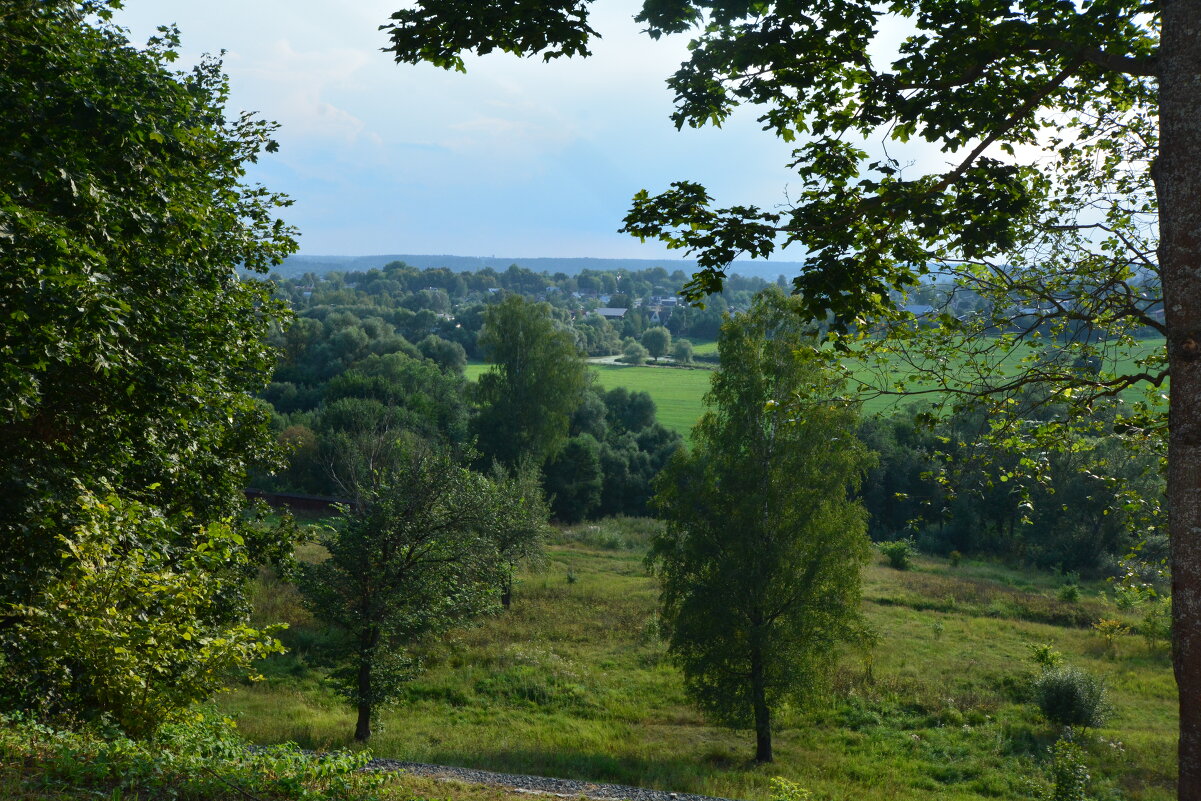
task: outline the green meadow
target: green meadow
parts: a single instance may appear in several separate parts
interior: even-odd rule
[[[544,568],[523,575],[511,609],[421,649],[426,670],[409,682],[402,701],[384,712],[370,748],[379,756],[502,771],[595,780],[757,801],[771,798],[771,777],[784,776],[810,791],[814,799],[884,801],[901,798],[954,799],[1031,799],[1047,784],[1048,748],[1060,733],[1043,719],[1030,698],[1031,646],[1046,643],[1108,684],[1115,715],[1106,727],[1080,736],[1095,798],[1158,801],[1173,797],[1176,698],[1168,654],[1127,633],[1110,646],[1089,625],[1103,616],[1137,622],[1106,599],[1104,585],[1085,585],[1078,601],[1058,600],[1060,579],[967,560],[955,568],[944,560],[920,557],[910,571],[894,571],[878,554],[865,570],[864,614],[876,638],[875,648],[847,652],[832,687],[805,708],[784,708],[779,716],[774,764],[753,764],[753,735],[715,726],[687,702],[680,677],[656,633],[656,586],[643,564],[645,545],[657,522],[618,518],[560,531]],[[310,748],[352,747],[353,711],[323,683],[325,636],[302,609],[293,588],[266,575],[258,582],[257,615],[261,621],[287,621],[289,653],[264,664],[265,681],[235,688],[218,701],[256,743],[293,741]],[[437,791],[438,797],[461,798],[454,787]]]
[[[590,367],[598,384],[606,389],[621,387],[634,391],[644,391],[650,394],[656,403],[658,421],[686,436],[703,413],[702,399],[709,387],[710,370],[698,368],[682,368],[590,363]],[[466,367],[466,376],[473,381],[489,368],[487,364],[472,363]]]
[[[650,394],[657,406],[659,420],[666,426],[687,436],[691,428],[704,412],[703,397],[708,390],[710,371],[706,369],[590,363],[591,368],[599,384],[607,389],[624,387],[632,391],[644,391]],[[862,365],[852,365],[852,374],[863,382],[877,386],[895,380],[895,376],[908,374],[913,368],[897,356],[869,369]],[[862,410],[867,415],[885,413],[921,399],[937,400],[943,396],[939,394],[903,397],[867,393]],[[1133,357],[1128,355],[1114,361],[1111,368],[1118,372],[1134,371]],[[466,376],[473,381],[489,367],[482,363],[470,363],[466,369]],[[1140,344],[1144,353],[1164,347],[1164,339],[1144,339]],[[1019,346],[1008,356],[1004,363],[1016,365],[1030,350]],[[1131,401],[1140,399],[1145,391],[1141,386],[1125,390],[1123,397]],[[716,354],[716,341],[697,345],[697,354]]]

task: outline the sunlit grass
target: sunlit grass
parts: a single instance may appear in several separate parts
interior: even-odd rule
[[[939,559],[918,558],[912,571],[892,571],[878,556],[865,571],[865,612],[879,643],[871,652],[848,652],[833,691],[808,710],[781,711],[774,764],[754,766],[751,735],[714,726],[687,702],[678,672],[665,657],[655,621],[656,589],[641,560],[651,521],[620,520],[586,524],[559,534],[543,571],[523,576],[511,610],[425,647],[426,672],[409,684],[403,702],[384,712],[370,747],[379,755],[436,763],[639,785],[735,798],[767,799],[771,776],[785,776],[829,799],[961,798],[1032,798],[1029,782],[1041,779],[1047,748],[1057,735],[1024,696],[1035,666],[1028,660],[1030,643],[1051,643],[1072,663],[1105,677],[1117,714],[1109,727],[1084,738],[1097,796],[1167,800],[1174,771],[1175,690],[1166,654],[1150,651],[1140,638],[1126,636],[1113,655],[1087,625],[1093,615],[1124,616],[1102,595],[1105,584],[1084,584],[1081,602],[1065,605],[1054,597],[1062,579],[968,560],[956,568]],[[223,696],[223,708],[239,717],[242,730],[259,743],[293,740],[310,747],[350,746],[354,714],[322,681],[321,636],[302,623],[287,635],[302,651],[267,664],[268,681]],[[1079,608],[1081,625],[1052,625],[1038,621],[1060,606]]]

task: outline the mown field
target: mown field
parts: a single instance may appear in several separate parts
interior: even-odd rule
[[[589,366],[595,372],[597,382],[606,389],[624,387],[630,390],[648,392],[656,402],[659,421],[686,436],[691,428],[704,412],[703,397],[709,387],[710,370],[594,363]],[[889,373],[902,374],[911,369],[898,358],[883,369],[853,368],[855,375],[865,382],[876,385],[889,382]],[[918,399],[870,394],[863,404],[863,413],[867,415],[885,413]],[[485,363],[472,363],[466,367],[467,378],[474,380],[489,367]],[[707,342],[696,346],[697,354],[716,354],[716,342]],[[1163,347],[1163,339],[1147,339],[1142,344],[1148,352]],[[1130,357],[1114,363],[1118,371],[1133,371],[1133,363]],[[1132,401],[1142,398],[1143,388],[1137,387],[1126,391],[1123,396]],[[1016,364],[1027,351],[1018,348],[1009,360]],[[928,400],[936,400],[938,396],[920,396]]]
[[[1106,679],[1116,713],[1109,726],[1083,737],[1094,798],[1155,801],[1172,797],[1176,719],[1174,686],[1167,654],[1128,634],[1112,650],[1088,625],[1100,617],[1126,617],[1104,598],[1104,585],[1088,585],[1077,603],[1057,600],[1060,579],[967,561],[953,568],[944,560],[919,558],[913,571],[895,571],[878,556],[865,572],[865,614],[879,641],[872,651],[847,653],[832,691],[806,710],[784,709],[776,739],[776,763],[756,767],[751,734],[716,727],[691,706],[657,636],[654,583],[643,566],[643,551],[654,521],[610,520],[560,532],[544,569],[523,576],[511,610],[445,638],[421,652],[428,670],[409,684],[402,702],[384,713],[370,748],[379,755],[418,761],[629,784],[757,801],[770,798],[770,777],[785,776],[811,791],[814,799],[1031,799],[1045,782],[1048,747],[1058,735],[1029,700],[1030,646],[1046,642],[1064,653],[1068,661]],[[260,583],[257,606],[260,622],[286,620],[291,653],[268,662],[265,682],[235,688],[218,702],[257,743],[294,741],[305,747],[351,746],[353,712],[323,683],[322,635],[301,608],[291,587],[267,578]]]
[[[644,391],[650,393],[656,404],[658,421],[686,436],[691,428],[703,413],[702,399],[709,387],[710,370],[610,364],[589,364],[598,384],[607,389],[624,387],[632,391]],[[489,368],[487,364],[473,363],[466,367],[467,378],[474,380]]]

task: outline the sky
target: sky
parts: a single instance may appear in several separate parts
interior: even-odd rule
[[[379,28],[403,0],[128,0],[117,18],[137,44],[145,41],[160,24],[177,23],[182,35],[181,65],[224,50],[233,110],[249,110],[279,123],[280,152],[266,155],[248,176],[295,200],[282,216],[301,231],[300,252],[308,255],[441,254],[480,256],[680,259],[684,254],[616,232],[636,190],[664,191],[674,179],[703,182],[720,205],[749,204],[771,207],[784,203],[790,176],[786,166],[792,146],[760,130],[753,109],[743,109],[721,128],[677,131],[670,120],[673,99],[664,82],[687,55],[685,36],[651,41],[633,21],[639,2],[608,0],[593,5],[593,25],[602,35],[589,59],[520,59],[503,53],[467,58],[467,74],[423,66],[397,65],[381,49],[388,41]],[[800,261],[804,253],[786,250],[779,258]]]

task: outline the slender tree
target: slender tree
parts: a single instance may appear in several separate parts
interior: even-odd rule
[[[498,467],[491,477],[493,492],[491,517],[487,533],[496,549],[500,564],[500,601],[505,610],[511,607],[517,567],[521,564],[539,563],[542,559],[544,545],[550,532],[549,519],[549,507],[535,467],[527,462],[509,474]]]
[[[692,431],[693,450],[680,451],[657,481],[656,503],[668,526],[654,542],[648,560],[661,581],[662,617],[671,655],[682,668],[687,691],[697,703],[727,725],[755,728],[757,762],[772,761],[773,712],[785,698],[804,703],[823,684],[841,645],[859,633],[860,571],[869,554],[865,510],[851,496],[872,459],[855,436],[856,411],[842,403],[803,400],[816,390],[825,391],[829,374],[813,356],[814,340],[802,330],[786,298],[775,292],[760,296],[750,312],[732,317],[723,326],[718,346],[722,362],[706,400],[711,408]]]
[[[511,295],[487,309],[479,343],[493,368],[479,378],[477,396],[481,408],[476,423],[479,447],[484,457],[512,468],[525,459],[540,465],[556,453],[566,440],[571,416],[582,402],[587,379],[586,367],[570,332],[557,326],[551,317],[549,305],[528,302],[518,295]]]

